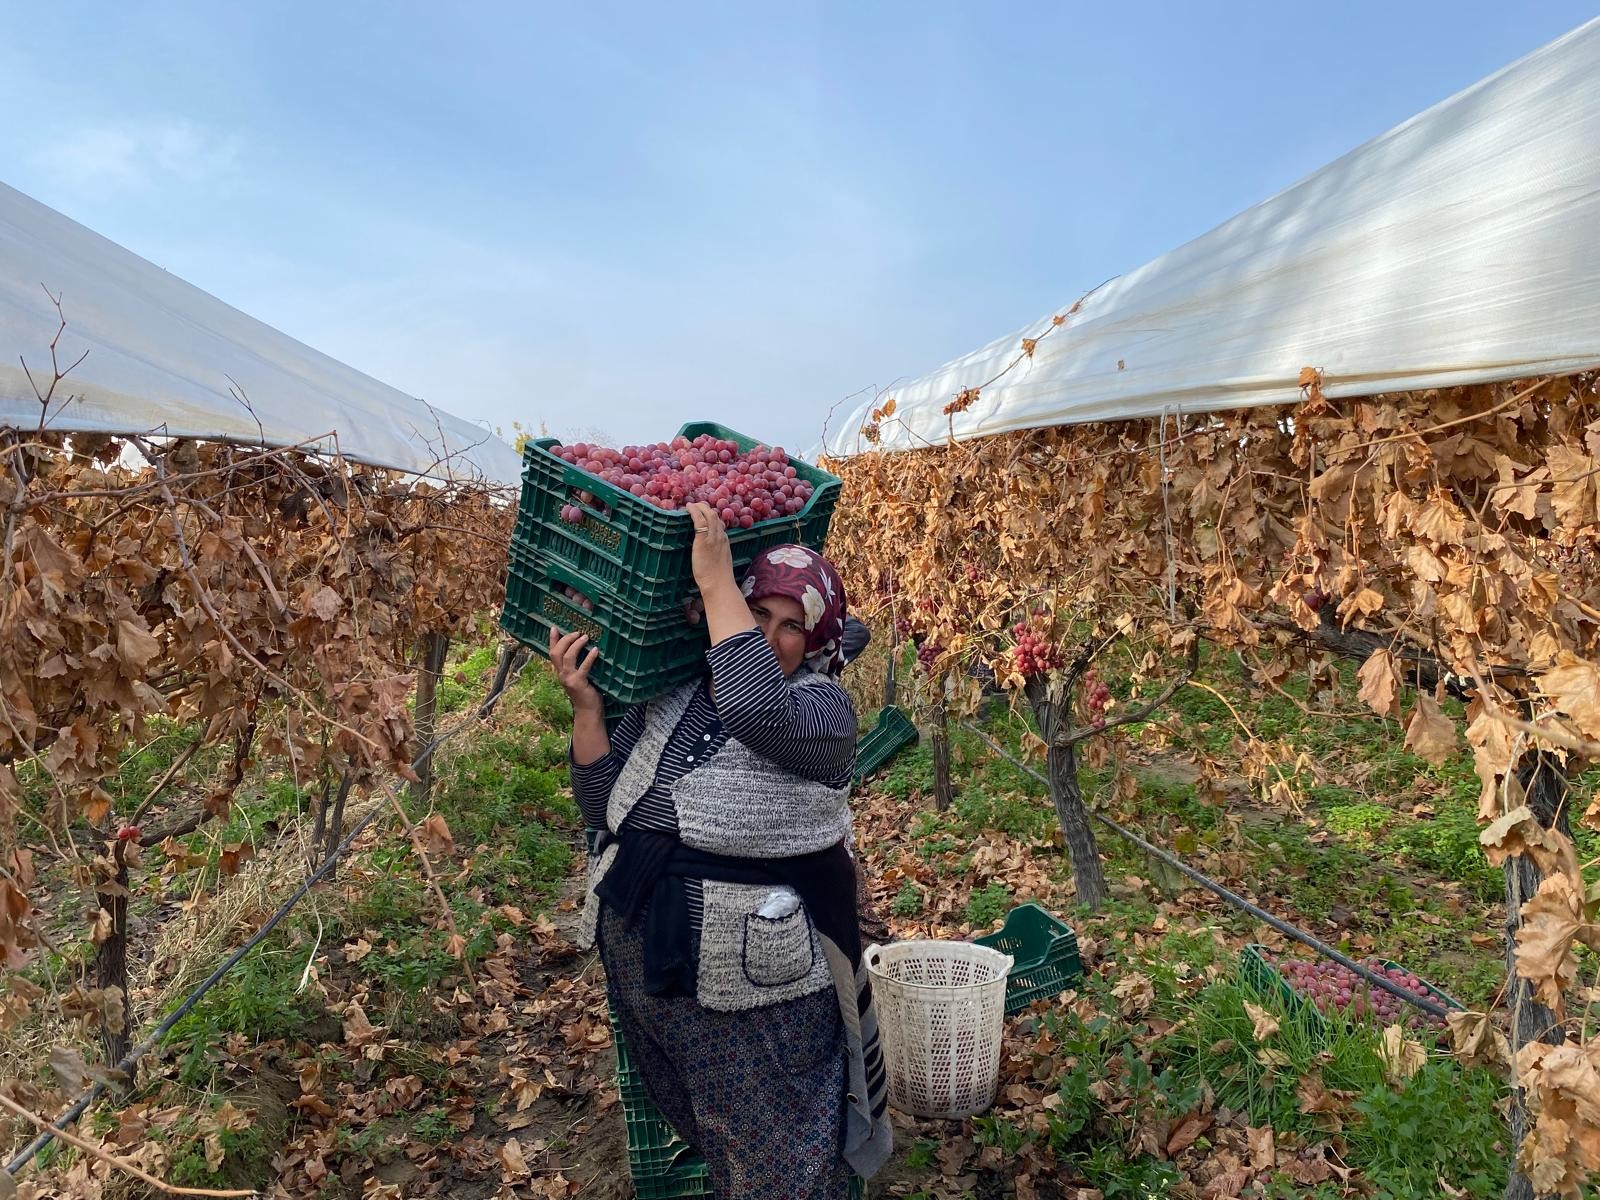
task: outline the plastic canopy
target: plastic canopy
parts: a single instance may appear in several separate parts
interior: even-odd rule
[[[1295,402],[1302,368],[1319,368],[1328,396],[1355,396],[1575,372],[1600,365],[1600,19],[1596,19],[1375,139],[1210,232],[1089,293],[1057,326],[1055,314],[884,393],[829,426],[825,450],[840,457],[872,449],[860,432],[872,409],[893,396],[897,411],[880,425],[881,448],[905,449],[1023,429]],[[981,391],[969,408],[947,416],[944,407],[972,387]],[[1024,339],[1039,339],[1031,357],[1022,353]]]
[[[30,379],[49,384],[50,343],[60,321],[50,296],[59,296],[67,323],[58,354],[63,367],[88,352],[62,383],[48,416],[48,428],[69,432],[153,433],[278,446],[297,445],[316,438],[318,450],[336,449],[352,459],[414,473],[510,485],[520,477],[516,452],[492,433],[369,377],[260,322],[4,184],[0,184],[0,426],[36,427],[41,408]]]

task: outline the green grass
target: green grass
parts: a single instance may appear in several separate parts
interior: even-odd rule
[[[1272,998],[1281,1026],[1262,1055],[1245,1002],[1262,1003],[1237,980],[1233,945],[1256,927],[1252,918],[1228,909],[1217,916],[1216,931],[1196,930],[1145,893],[1120,896],[1079,923],[1101,945],[1104,965],[1080,985],[1099,1012],[1057,1008],[1044,1013],[1040,1027],[1055,1042],[1049,1068],[1062,1102],[1048,1112],[1048,1131],[1011,1125],[998,1111],[973,1121],[973,1137],[1008,1158],[1047,1141],[1061,1178],[1085,1181],[1108,1199],[1168,1195],[1179,1181],[1175,1167],[1130,1151],[1132,1125],[1191,1112],[1205,1098],[1309,1144],[1330,1136],[1318,1117],[1303,1112],[1299,1088],[1308,1076],[1344,1095],[1341,1155],[1373,1198],[1414,1200],[1441,1195],[1440,1180],[1470,1198],[1500,1195],[1506,1170],[1503,1084],[1488,1072],[1464,1069],[1437,1051],[1410,1081],[1388,1079],[1371,1027],[1312,1028],[1298,1023]],[[1270,907],[1360,958],[1370,953],[1404,963],[1471,1005],[1485,1004],[1504,980],[1500,954],[1471,944],[1471,936],[1492,933],[1503,884],[1478,845],[1478,784],[1466,747],[1438,768],[1404,751],[1399,723],[1374,719],[1354,707],[1353,667],[1313,705],[1352,710],[1347,717],[1314,717],[1271,689],[1246,687],[1238,659],[1213,653],[1203,676],[1229,697],[1252,733],[1275,744],[1305,805],[1302,813],[1277,813],[1260,804],[1230,809],[1205,798],[1172,763],[1134,751],[1126,762],[1079,775],[1090,803],[1106,803],[1138,831],[1205,869],[1223,852],[1243,862],[1239,878]],[[1054,815],[1041,786],[955,730],[956,797],[949,811],[914,816],[912,849],[951,886],[969,868],[971,847],[997,832],[1037,845],[1053,833]],[[1245,745],[1240,724],[1222,701],[1199,689],[1183,690],[1162,728],[1168,746],[1214,757],[1226,772]],[[911,802],[932,794],[932,752],[924,745],[903,754],[879,780],[880,791]],[[1142,852],[1097,826],[1110,881],[1130,873],[1160,879]],[[1134,969],[1150,977],[1157,997],[1152,1013],[1122,1016],[1109,988]],[[989,926],[1013,903],[1004,880],[965,892],[965,920]],[[1282,1175],[1263,1182],[1264,1197],[1333,1199],[1339,1188],[1307,1189]],[[987,723],[988,732],[1016,752],[1025,726],[1010,713]],[[915,917],[928,901],[909,881],[889,904],[896,916]],[[1574,809],[1584,808],[1598,778],[1593,772],[1573,781]],[[1116,771],[1132,769],[1136,786],[1130,796],[1113,787]],[[906,1165],[932,1168],[934,1153],[917,1145]],[[1600,854],[1593,834],[1579,834],[1580,856]],[[1158,914],[1171,924],[1164,934],[1151,934]],[[1302,678],[1285,686],[1304,698]]]
[[[934,779],[932,749],[927,742],[923,741],[900,752],[892,761],[891,765],[875,786],[875,790],[903,801],[915,795],[928,795],[932,793]]]
[[[455,1132],[445,1113],[439,1109],[431,1109],[414,1120],[411,1129],[412,1138],[429,1144],[438,1145],[454,1140]]]
[[[964,918],[974,929],[986,929],[1001,920],[1012,907],[1012,893],[1010,888],[1003,883],[995,882],[972,892],[964,912]]]
[[[201,998],[197,1005],[172,1028],[163,1044],[180,1064],[179,1078],[187,1087],[208,1088],[213,1076],[212,1053],[226,1034],[241,1034],[256,1043],[293,1038],[322,1010],[310,991],[297,991],[304,963],[281,930],[269,936],[263,944]]]
[[[1309,1143],[1328,1136],[1317,1115],[1304,1113],[1299,1089],[1308,1077],[1351,1097],[1345,1131],[1346,1159],[1382,1197],[1436,1197],[1439,1178],[1475,1197],[1497,1195],[1504,1184],[1504,1126],[1496,1108],[1504,1088],[1489,1072],[1463,1069],[1436,1054],[1416,1076],[1402,1084],[1389,1081],[1377,1050],[1378,1032],[1368,1027],[1315,1027],[1291,1015],[1279,996],[1260,996],[1234,979],[1232,955],[1201,931],[1171,935],[1109,976],[1090,976],[1083,985],[1101,1007],[1091,1016],[1066,1008],[1045,1014],[1044,1028],[1058,1045],[1055,1061],[1068,1064],[1056,1081],[1063,1102],[1051,1114],[1050,1139],[1058,1159],[1110,1195],[1138,1196],[1151,1187],[1169,1183],[1159,1165],[1125,1151],[1126,1142],[1109,1135],[1117,1123],[1105,1102],[1107,1097],[1142,1121],[1192,1112],[1207,1096],[1217,1105],[1247,1115],[1252,1125],[1272,1125],[1278,1136],[1297,1135]],[[1176,1024],[1165,1036],[1151,1037],[1144,1023],[1119,1016],[1111,989],[1125,971],[1144,972],[1156,995],[1150,1017]],[[1281,1027],[1262,1044],[1256,1040],[1247,1001],[1273,1014]],[[1107,922],[1120,923],[1128,914],[1110,911]],[[1216,981],[1196,987],[1209,973],[1221,969]]]
[[[223,1188],[244,1181],[265,1186],[272,1178],[271,1162],[274,1152],[261,1128],[252,1125],[239,1130],[221,1130],[217,1137],[225,1155],[219,1169],[213,1173],[206,1159],[204,1141],[192,1126],[185,1130],[190,1139],[173,1159],[171,1181],[179,1186],[203,1188]]]
[[[1352,840],[1370,845],[1381,832],[1396,819],[1396,812],[1387,806],[1364,801],[1348,804],[1327,806],[1327,824],[1330,829]]]
[[[890,908],[892,914],[901,918],[912,918],[922,913],[925,903],[922,894],[910,880],[906,880],[903,884],[891,903]]]

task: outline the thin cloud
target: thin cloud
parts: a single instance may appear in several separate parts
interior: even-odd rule
[[[106,187],[150,193],[171,185],[197,186],[224,183],[237,175],[240,152],[239,141],[184,118],[156,117],[77,126],[57,135],[31,155],[33,167],[63,186],[78,190]]]

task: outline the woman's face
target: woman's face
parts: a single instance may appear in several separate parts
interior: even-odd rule
[[[768,596],[751,601],[749,607],[761,631],[774,652],[786,676],[792,676],[803,663],[807,636],[804,623],[804,609],[799,601],[784,596]]]

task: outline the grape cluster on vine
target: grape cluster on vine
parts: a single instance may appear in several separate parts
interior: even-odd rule
[[[916,654],[919,667],[926,673],[931,674],[937,662],[944,652],[942,646],[935,642],[925,639],[921,639],[916,641]]]
[[[1108,686],[1096,671],[1091,670],[1085,673],[1082,682],[1084,705],[1092,727],[1096,729],[1103,729],[1106,724],[1106,715],[1113,698]]]
[[[1279,957],[1270,961],[1296,992],[1313,1003],[1321,1013],[1359,1020],[1371,1019],[1382,1025],[1404,1023],[1408,1029],[1443,1028],[1443,1021],[1418,1009],[1345,967],[1330,961]],[[1426,999],[1431,997],[1420,977],[1399,967],[1387,967],[1380,960],[1370,959],[1361,964],[1369,970],[1387,979],[1410,994]]]
[[[1063,659],[1057,646],[1028,622],[1018,622],[1012,630],[1015,641],[1013,656],[1016,669],[1024,678],[1046,674],[1063,666]],[[1043,610],[1036,610],[1035,617],[1043,615]]]
[[[691,502],[707,503],[718,511],[726,527],[747,529],[757,522],[799,513],[811,498],[814,486],[799,478],[784,449],[761,447],[742,452],[733,442],[702,434],[692,440],[682,437],[646,446],[631,446],[618,450],[579,443],[554,449],[557,457],[663,510],[678,511]],[[575,524],[583,519],[583,508],[569,504],[562,508],[562,518]]]

